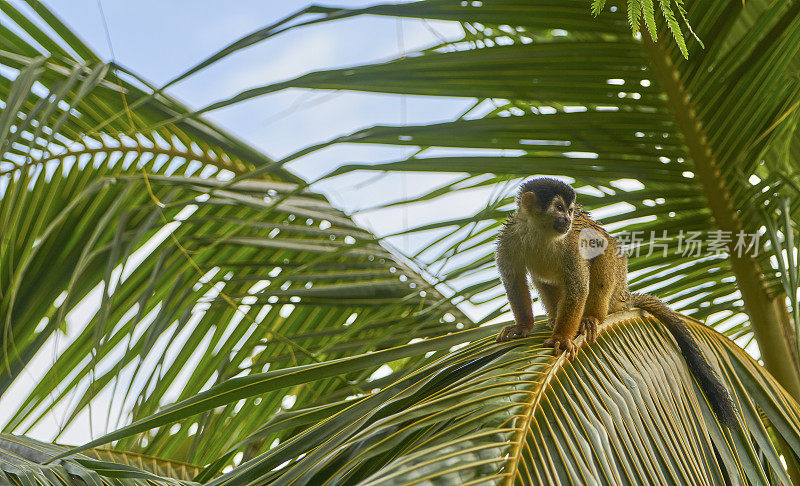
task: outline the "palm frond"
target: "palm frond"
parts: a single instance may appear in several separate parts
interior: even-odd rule
[[[376,126],[339,138],[334,143],[374,143],[420,147],[420,152],[409,158],[375,165],[346,161],[330,177],[356,170],[448,172],[510,180],[536,174],[565,176],[579,188],[579,198],[616,232],[642,231],[645,237],[668,231],[671,243],[679,241],[677,231],[718,230],[734,236],[763,232],[764,221],[749,203],[760,195],[751,178],[776,170],[796,171],[796,158],[788,156],[798,142],[796,116],[800,87],[792,74],[799,64],[800,14],[796,2],[752,2],[741,4],[706,0],[684,7],[681,2],[634,2],[632,18],[620,9],[607,9],[590,22],[577,12],[585,8],[584,1],[549,3],[508,0],[466,3],[449,0],[430,0],[399,5],[379,5],[348,13],[459,21],[466,27],[464,37],[383,63],[314,72],[290,80],[258,87],[208,105],[199,112],[216,109],[291,87],[475,98],[483,108],[451,122],[414,126]],[[633,267],[652,273],[669,260],[673,269],[659,290],[661,297],[679,302],[680,292],[689,287],[714,287],[714,298],[728,300],[727,313],[700,293],[678,304],[683,311],[728,330],[743,343],[752,339],[751,328],[738,326],[748,304],[752,317],[770,313],[780,277],[763,238],[752,255],[736,256],[729,245],[726,259],[711,265],[707,258],[683,254],[673,245],[667,260],[658,252],[633,259]],[[450,280],[449,273],[461,274],[442,233],[431,233],[428,248],[445,247],[443,252],[430,251],[418,261],[422,267],[438,268],[434,276],[462,291],[475,279]],[[512,200],[510,190],[488,210],[469,218],[443,218],[438,227],[458,227],[467,221],[495,225]],[[630,34],[628,23],[642,18],[654,40],[657,29],[655,9],[660,8],[677,40],[660,37],[658,43]],[[686,18],[697,37],[707,40],[704,48],[681,40],[677,17]],[[476,148],[475,156],[426,155],[429,149]],[[471,190],[467,187],[432,189],[426,200]],[[499,285],[487,260],[482,288]],[[491,253],[488,236],[464,243]],[[766,333],[767,322],[751,323]],[[645,283],[634,278],[634,289]],[[729,282],[739,278],[740,289]]]
[[[718,423],[669,334],[658,322],[633,311],[610,316],[596,345],[585,344],[573,363],[540,346],[550,331],[542,324],[530,338],[510,344],[497,345],[485,339],[428,363],[407,377],[363,399],[273,449],[208,483],[216,485],[257,481],[267,484],[414,484],[426,482],[528,484],[583,483],[610,484],[660,484],[674,481],[681,484],[791,484],[779,456],[796,457],[800,449],[800,407],[754,360],[728,340],[696,322],[690,328],[714,368],[734,395],[744,432],[731,431]]]
[[[3,430],[27,434],[48,418],[56,418],[55,439],[87,414],[94,436],[154,413],[164,404],[187,398],[232,378],[389,348],[471,326],[471,322],[406,260],[396,256],[277,163],[204,120],[161,123],[190,111],[118,66],[101,63],[38,3],[33,7],[38,17],[4,4],[1,11],[20,28],[31,28],[32,40],[9,36],[0,57],[0,99],[5,105],[0,117],[0,314],[3,330],[0,393],[11,414]],[[184,424],[114,445],[127,450],[205,464],[259,429],[270,415],[293,406],[320,406],[371,388],[370,378],[383,362],[344,376],[332,376],[313,389],[300,385],[224,406]],[[59,352],[42,370],[36,359],[43,348]],[[393,363],[390,374],[420,361],[416,356]],[[29,23],[49,26],[56,35],[34,29]],[[24,389],[15,406],[10,391]],[[27,388],[32,372],[37,381]]]
[[[0,478],[5,484],[68,486],[80,486],[88,484],[105,485],[154,485],[177,486],[198,484],[184,478],[187,470],[167,461],[162,461],[155,458],[148,458],[145,464],[139,456],[140,469],[129,464],[132,455],[104,453],[92,451],[85,455],[76,455],[66,459],[52,460],[56,455],[66,450],[64,447],[10,434],[0,434]],[[161,474],[150,472],[153,468]]]

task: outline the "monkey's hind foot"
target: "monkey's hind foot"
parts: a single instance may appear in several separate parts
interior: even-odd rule
[[[585,334],[587,342],[594,343],[597,339],[599,323],[599,319],[592,317],[585,317],[581,319],[579,330],[579,334]]]
[[[517,325],[510,325],[503,328],[496,338],[497,343],[510,341],[516,339],[521,339],[526,337],[530,334],[531,328]]]
[[[572,339],[558,336],[553,336],[544,341],[543,346],[554,348],[554,355],[558,356],[561,351],[565,352],[570,360],[573,360],[577,355],[577,347]]]

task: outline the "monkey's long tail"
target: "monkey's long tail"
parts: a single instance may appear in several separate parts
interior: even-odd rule
[[[733,401],[726,387],[720,380],[705,358],[680,315],[670,309],[659,299],[652,295],[632,293],[629,301],[632,306],[645,310],[654,316],[665,325],[676,341],[687,363],[689,370],[698,382],[712,409],[719,420],[732,430],[740,427],[734,409]]]

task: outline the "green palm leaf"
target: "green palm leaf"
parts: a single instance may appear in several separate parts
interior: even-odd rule
[[[165,485],[174,486],[198,484],[184,478],[188,465],[180,465],[154,458],[135,457],[131,454],[113,454],[103,451],[90,451],[85,455],[76,455],[67,459],[52,461],[54,456],[65,450],[63,447],[9,434],[0,434],[0,478],[5,484],[69,486],[96,485]],[[138,467],[128,465],[132,460],[138,462]],[[155,469],[160,475],[150,471]]]
[[[725,338],[695,322],[690,328],[712,364],[735,397],[739,418],[747,433],[731,431],[718,423],[668,333],[658,322],[633,311],[610,316],[596,345],[584,345],[573,363],[540,345],[550,332],[542,324],[531,337],[508,346],[480,340],[452,354],[430,362],[408,377],[354,404],[259,457],[214,480],[210,484],[239,484],[251,481],[270,484],[491,484],[668,484],[790,484],[779,455],[796,457],[800,449],[800,407],[755,361]],[[288,466],[271,469],[288,459]]]
[[[460,21],[465,37],[390,62],[321,72],[253,89],[194,112],[119,65],[104,63],[40,3],[29,0],[27,9],[0,3],[0,320],[3,330],[0,393],[4,401],[33,368],[41,348],[60,340],[58,355],[14,410],[4,430],[26,434],[53,414],[63,415],[57,435],[101,403],[109,410],[91,432],[100,438],[71,450],[10,435],[0,438],[0,474],[14,484],[175,484],[171,460],[208,465],[191,477],[200,483],[410,484],[429,482],[584,483],[788,484],[800,453],[800,393],[787,300],[798,318],[795,226],[798,214],[795,150],[800,87],[792,77],[800,47],[800,7],[794,2],[700,0],[684,11],[681,2],[629,2],[628,14],[594,1],[592,19],[586,1],[560,2],[434,0],[353,10],[314,6],[233,43],[175,79],[168,86],[241,49],[299,26],[366,14]],[[492,240],[511,204],[518,178],[536,173],[566,175],[577,185],[582,203],[613,231],[668,232],[671,245],[678,230],[762,231],[758,255],[643,254],[630,259],[632,288],[658,292],[676,308],[717,325],[743,345],[757,337],[763,358],[787,392],[738,347],[696,321],[690,328],[735,398],[744,432],[731,432],[719,426],[668,335],[657,324],[633,312],[610,319],[599,342],[570,363],[540,346],[548,331],[542,326],[532,338],[505,346],[489,342],[499,324],[477,328],[452,302],[464,299],[489,307],[483,323],[502,316],[506,302],[492,266]],[[373,143],[421,147],[413,157],[370,166],[346,159],[329,177],[357,170],[454,172],[466,175],[404,204],[497,185],[499,191],[474,215],[450,217],[408,231],[435,234],[418,254],[400,257],[281,166],[331,143]],[[197,114],[291,87],[477,98],[473,110],[450,122],[419,126],[375,126],[300,151],[280,161],[271,160]],[[685,44],[678,18],[691,24],[708,47]],[[425,153],[428,148],[481,150],[468,157]],[[91,449],[111,441],[125,459]],[[152,467],[131,460],[138,454],[157,456]]]
[[[767,219],[779,221],[780,209],[772,206],[763,214],[751,203],[765,200],[762,182],[780,171],[786,178],[769,183],[767,194],[791,198],[796,180],[797,112],[800,88],[794,75],[800,62],[800,7],[793,1],[738,3],[700,0],[684,8],[680,2],[630,2],[628,15],[614,5],[588,22],[583,1],[561,2],[428,0],[397,5],[380,5],[345,13],[459,21],[465,26],[464,37],[387,62],[310,73],[294,79],[253,88],[199,110],[203,113],[291,87],[475,98],[477,107],[455,121],[416,126],[375,126],[338,138],[330,143],[370,143],[416,146],[421,150],[410,158],[375,165],[346,161],[330,177],[354,170],[445,172],[509,181],[536,174],[561,175],[575,181],[581,202],[616,232],[642,231],[642,235],[669,233],[670,255],[646,254],[632,259],[632,287],[653,290],[688,314],[716,325],[744,346],[756,338],[767,366],[795,397],[800,397],[800,380],[792,342],[799,340],[785,308],[798,309],[797,294],[781,291],[795,287],[773,261],[784,257],[785,242],[798,241],[781,235],[780,242],[761,237],[753,253],[743,255],[733,249],[738,235],[764,234]],[[466,262],[452,257],[461,244],[488,257],[491,253],[490,235],[512,203],[512,191],[505,189],[503,197],[487,202],[489,207],[471,218],[442,216],[441,223],[418,228],[419,234],[438,226],[452,231],[430,233],[428,251],[417,256],[419,264],[472,300],[501,308],[505,303],[489,259],[470,263],[471,278],[463,278]],[[675,252],[680,230],[705,232],[712,228],[733,240],[719,259]],[[476,186],[469,182],[435,189],[408,204],[462,192],[466,198]],[[684,46],[676,16],[685,17],[705,46],[690,42]],[[628,23],[636,26],[641,17],[651,35],[631,36]],[[338,19],[331,11],[315,11],[314,22]],[[251,36],[234,45],[240,50],[266,37]],[[475,155],[445,155],[452,148],[476,149]],[[476,234],[458,229],[469,223],[487,232]],[[654,43],[656,30],[671,29],[676,37],[660,35]],[[665,26],[654,15],[657,8],[667,17]]]
[[[94,460],[103,462],[120,464],[134,467],[158,476],[185,481],[190,481],[201,472],[203,468],[190,464],[177,461],[172,461],[146,455],[104,448],[95,448],[83,452],[84,455]]]
[[[461,312],[412,268],[278,164],[206,121],[189,120],[148,128],[189,110],[119,67],[98,62],[38,3],[39,18],[3,3],[2,12],[22,28],[30,27],[34,40],[8,36],[1,52],[0,95],[4,108],[0,115],[0,301],[1,342],[0,393],[10,413],[5,431],[27,434],[49,417],[61,417],[55,439],[86,413],[95,436],[156,412],[162,405],[185,399],[229,379],[403,345],[414,339],[438,336],[472,325]],[[373,363],[350,374],[334,374],[314,388],[301,384],[222,406],[171,428],[115,444],[118,448],[206,464],[253,433],[276,411],[296,406],[321,406],[372,388],[370,377],[384,363]],[[55,349],[58,353],[12,411],[10,389],[29,380],[42,349]],[[421,358],[412,355],[393,364],[392,373],[415,365]],[[48,23],[57,36],[34,29],[30,23]]]

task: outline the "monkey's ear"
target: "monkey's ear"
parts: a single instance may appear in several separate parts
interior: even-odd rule
[[[533,212],[535,206],[537,202],[536,194],[532,192],[526,192],[521,194],[519,200],[519,206],[528,212]]]

